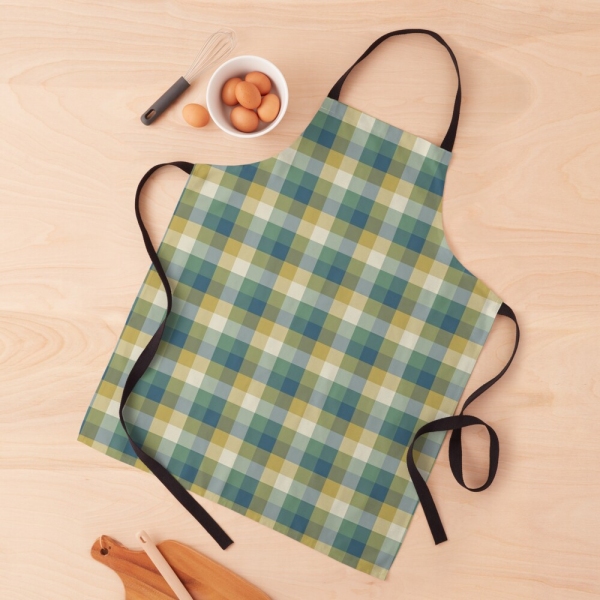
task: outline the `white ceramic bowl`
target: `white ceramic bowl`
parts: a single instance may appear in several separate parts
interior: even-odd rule
[[[282,119],[286,111],[288,103],[288,89],[286,81],[280,70],[271,62],[261,57],[249,55],[244,55],[230,59],[217,68],[208,82],[206,95],[209,114],[218,127],[227,133],[240,138],[251,138],[261,136],[274,129]],[[246,74],[255,71],[264,72],[272,82],[272,92],[280,98],[280,110],[275,120],[270,123],[259,122],[258,129],[251,133],[243,133],[232,126],[230,119],[230,115],[232,108],[224,104],[221,99],[222,86],[231,78],[236,77],[244,78]]]

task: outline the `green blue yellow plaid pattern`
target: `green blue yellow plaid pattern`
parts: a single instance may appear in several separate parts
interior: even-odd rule
[[[457,261],[444,240],[441,201],[450,152],[328,97],[304,132],[292,146],[270,159],[239,166],[195,165],[158,251],[173,289],[174,305],[157,356],[129,399],[125,414],[134,438],[189,489],[275,529],[350,566],[383,579],[396,556],[418,501],[406,468],[405,453],[415,431],[426,422],[453,414],[500,306],[501,299]],[[127,375],[164,315],[165,295],[155,270],[150,268],[82,425],[79,440],[117,459],[141,467],[118,422],[118,407]],[[432,433],[419,449],[417,464],[427,478],[444,437]]]

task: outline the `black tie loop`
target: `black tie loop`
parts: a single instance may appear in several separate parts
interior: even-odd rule
[[[408,34],[425,34],[430,36],[446,48],[450,55],[456,71],[458,83],[451,121],[448,130],[440,147],[446,150],[452,152],[456,137],[460,113],[461,99],[461,85],[459,69],[457,60],[451,48],[440,35],[435,32],[424,29],[404,29],[390,32],[375,40],[371,45],[339,79],[329,92],[328,97],[335,100],[339,100],[340,93],[347,78],[356,65],[366,58],[369,54],[383,42],[389,38],[394,36]]]
[[[407,458],[407,465],[410,476],[416,490],[436,545],[447,540],[447,536],[431,493],[414,460],[414,446],[417,439],[431,432],[452,431],[449,446],[449,459],[452,472],[455,478],[460,485],[469,491],[478,492],[485,490],[492,484],[497,472],[499,460],[499,439],[493,428],[479,418],[471,415],[464,414],[465,409],[477,398],[503,376],[512,362],[517,350],[520,338],[520,331],[515,314],[509,306],[503,303],[499,309],[498,314],[509,317],[514,322],[516,331],[514,348],[508,361],[502,370],[493,378],[474,391],[465,402],[459,414],[439,419],[426,424],[417,431],[408,449]],[[463,474],[462,429],[474,425],[482,425],[487,429],[489,436],[489,466],[487,480],[481,486],[472,488],[466,485]]]

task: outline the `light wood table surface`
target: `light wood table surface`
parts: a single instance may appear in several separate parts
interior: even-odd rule
[[[222,2],[102,0],[5,0],[0,6],[0,188],[0,599],[116,599],[125,597],[118,577],[89,557],[94,538],[104,533],[135,547],[135,531],[144,528],[158,541],[171,538],[187,543],[252,581],[277,600],[588,599],[600,597],[600,9],[596,0],[374,1]],[[143,173],[154,164],[174,160],[230,164],[255,161],[277,153],[300,135],[334,82],[378,35],[406,26],[430,29],[442,35],[455,51],[461,70],[464,97],[460,125],[445,189],[444,220],[449,240],[458,258],[514,308],[522,325],[522,345],[508,374],[474,406],[474,412],[495,427],[501,440],[501,465],[494,485],[481,495],[464,491],[451,477],[445,444],[430,480],[450,540],[435,547],[420,507],[386,582],[364,575],[230,510],[203,502],[237,542],[224,554],[151,476],[107,457],[76,441],[79,427],[149,264],[133,214],[134,190]],[[190,101],[204,102],[207,74],[154,126],[142,127],[138,117],[186,68],[206,37],[221,25],[233,26],[240,40],[234,54],[257,54],[276,62],[288,80],[291,99],[286,117],[273,133],[255,140],[235,140],[211,125],[200,131],[184,124],[180,108]],[[449,121],[457,79],[446,51],[428,36],[412,35],[388,41],[352,74],[341,100],[439,145]],[[148,185],[146,213],[155,242],[160,239],[186,178],[167,168]],[[493,376],[508,357],[512,344],[511,322],[497,321],[467,391]],[[481,480],[485,471],[486,437],[482,430],[466,434],[468,481]]]

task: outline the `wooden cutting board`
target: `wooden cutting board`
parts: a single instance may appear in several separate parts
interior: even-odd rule
[[[265,593],[228,569],[187,546],[176,541],[169,540],[157,544],[158,549],[175,572],[194,600],[271,600]],[[91,554],[94,559],[111,568],[121,579],[125,587],[125,600],[177,600],[176,596],[144,551],[130,550],[112,538],[103,535],[92,545]]]

